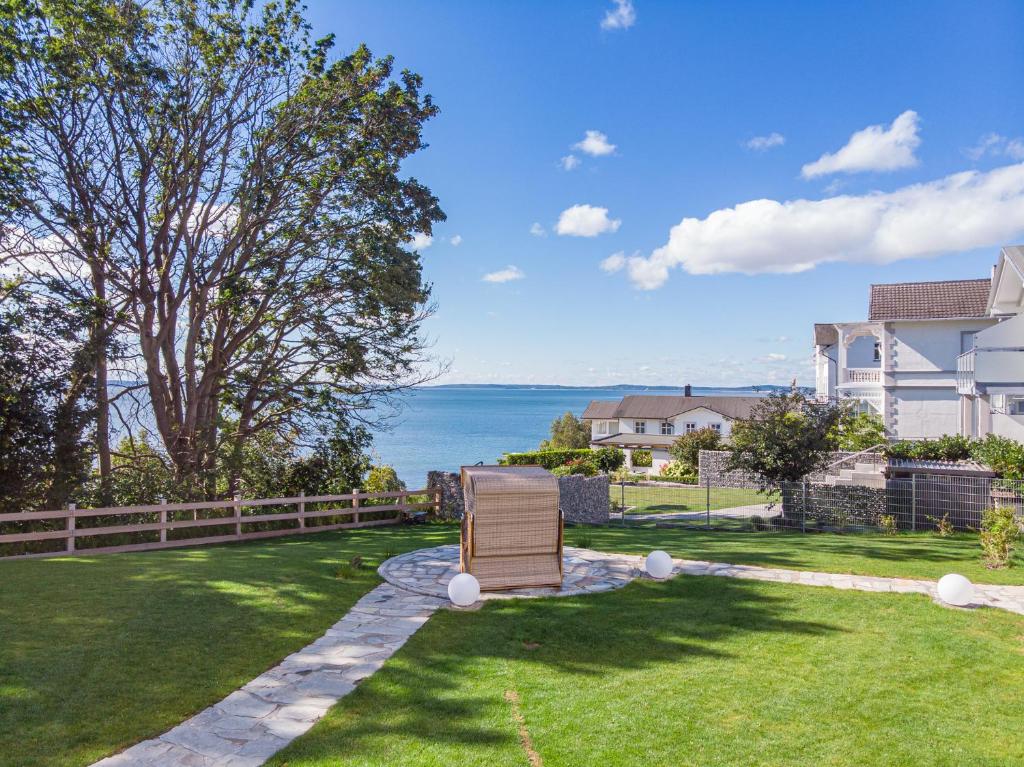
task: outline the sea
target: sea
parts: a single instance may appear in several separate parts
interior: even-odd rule
[[[498,386],[421,386],[407,391],[397,402],[397,412],[392,413],[387,428],[375,432],[372,450],[374,462],[391,465],[409,488],[423,487],[428,470],[457,471],[460,466],[480,462],[495,463],[503,453],[536,449],[542,440],[548,438],[551,421],[569,411],[579,417],[591,400],[616,400],[628,394],[682,395],[682,389],[605,387],[601,388]],[[693,387],[692,395],[724,395],[747,396],[765,395],[771,387],[741,388],[715,388]]]

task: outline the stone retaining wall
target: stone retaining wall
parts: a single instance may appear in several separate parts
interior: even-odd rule
[[[755,489],[759,487],[757,475],[747,472],[735,470],[727,470],[730,453],[726,451],[712,451],[700,450],[699,455],[699,465],[698,469],[699,483],[703,485],[710,483],[712,487],[718,486],[748,488]],[[852,452],[837,451],[830,456],[829,464],[854,455]],[[819,472],[809,476],[808,480],[812,482],[823,482],[825,472]]]
[[[581,475],[559,477],[560,503],[566,523],[583,524],[603,524],[608,522],[610,513],[609,480],[607,476],[585,477]],[[427,487],[441,489],[441,509],[440,518],[445,519],[461,520],[465,510],[465,503],[459,474],[454,472],[430,471],[427,476]]]

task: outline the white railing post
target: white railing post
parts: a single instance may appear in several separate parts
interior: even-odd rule
[[[359,511],[360,505],[359,493],[361,489],[357,488],[353,488],[352,491],[353,497],[352,502],[353,508],[355,511],[353,515],[353,524],[359,524],[360,515]]]
[[[73,502],[68,504],[67,529],[67,542],[66,549],[69,554],[75,554],[75,539],[76,521],[75,516],[76,506]]]
[[[167,539],[167,510],[162,508],[159,514],[159,519],[161,526],[159,533],[159,539],[161,543],[166,543]],[[167,502],[166,498],[162,497],[158,500],[161,506],[166,506]]]
[[[299,528],[304,530],[306,526],[305,513],[305,491],[304,489],[299,492],[300,500],[298,505],[299,523]]]

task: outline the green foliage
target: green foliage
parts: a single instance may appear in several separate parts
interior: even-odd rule
[[[558,466],[561,466],[576,458],[589,458],[594,452],[588,449],[565,449],[561,450],[535,451],[516,453],[506,453],[499,460],[499,464],[511,466],[526,465],[539,465],[546,469],[551,470]]]
[[[571,412],[567,412],[562,416],[555,419],[550,426],[551,438],[542,442],[539,447],[539,451],[546,451],[566,449],[581,449],[589,447],[591,435],[588,423],[579,419]]]
[[[1017,520],[1015,509],[1011,506],[1001,506],[987,509],[983,513],[980,540],[983,553],[983,559],[987,567],[997,569],[1011,566],[1014,546],[1021,534],[1021,523]]]
[[[971,457],[988,466],[1003,478],[1020,480],[1024,479],[1024,444],[1001,436],[990,434],[983,439],[973,442],[970,449]]]
[[[891,459],[960,461],[971,457],[972,440],[968,437],[960,435],[944,435],[936,440],[904,441],[895,442],[887,446],[884,451],[884,455]]]
[[[729,469],[746,471],[756,476],[763,489],[779,486],[783,482],[795,482],[816,471],[823,469],[828,463],[832,449],[831,435],[843,412],[841,407],[833,403],[820,403],[811,401],[798,392],[771,394],[755,406],[751,419],[735,422],[731,432]]]
[[[709,427],[705,427],[679,436],[670,448],[669,452],[675,460],[688,467],[691,473],[695,473],[699,467],[699,451],[704,450],[719,450],[722,445],[722,438],[719,432]]]
[[[944,538],[952,536],[955,531],[948,512],[946,512],[941,519],[933,519],[936,525],[935,533],[939,537]]]
[[[372,467],[366,479],[363,484],[362,489],[368,493],[379,493],[400,491],[407,489],[405,483],[399,479],[395,470],[391,465],[380,465]]]
[[[623,450],[615,447],[602,447],[593,451],[593,459],[601,472],[607,473],[611,473],[622,467],[625,462],[625,455]]]
[[[884,424],[880,416],[870,413],[855,413],[851,410],[847,410],[842,415],[832,433],[835,448],[842,451],[857,452],[868,449],[877,445],[886,443]]]
[[[648,467],[652,466],[653,460],[652,452],[649,450],[632,450],[632,466],[640,468]]]

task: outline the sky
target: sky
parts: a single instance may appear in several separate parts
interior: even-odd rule
[[[402,168],[436,193],[448,219],[416,241],[437,310],[424,326],[434,358],[448,367],[437,383],[617,384],[733,386],[812,381],[812,323],[865,320],[870,283],[987,277],[1002,245],[1024,240],[1024,2],[870,2],[866,3],[583,1],[543,2],[309,0],[309,18],[317,34],[334,33],[340,54],[362,43],[421,75],[441,113],[424,130],[428,145]]]

